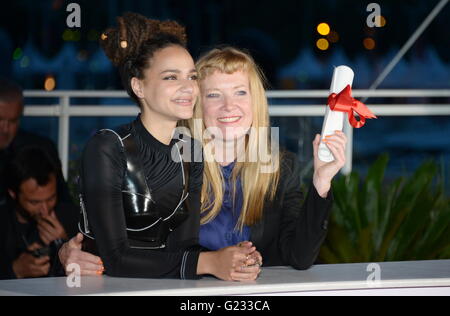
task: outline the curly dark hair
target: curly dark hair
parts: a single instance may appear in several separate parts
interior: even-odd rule
[[[186,48],[187,38],[184,27],[174,21],[160,21],[147,18],[139,14],[127,12],[122,16],[117,18],[117,28],[109,28],[101,35],[100,44],[107,56],[115,66],[119,68],[123,86],[131,98],[139,105],[139,98],[136,96],[131,87],[131,80],[134,76],[139,79],[144,79],[144,70],[150,67],[151,60],[155,52],[172,45],[177,45]]]

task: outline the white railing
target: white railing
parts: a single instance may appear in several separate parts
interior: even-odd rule
[[[53,105],[25,105],[24,116],[53,117],[59,117],[58,147],[63,167],[64,176],[68,176],[69,150],[69,133],[70,117],[80,117],[105,116],[109,117],[120,116],[136,116],[140,110],[134,105],[71,105],[71,98],[127,98],[126,91],[52,91],[52,92],[29,90],[24,93],[26,98],[58,98],[59,102]],[[377,116],[450,116],[450,104],[374,104],[366,103]],[[450,98],[450,89],[443,89],[439,90],[353,90],[352,93],[355,98],[369,97],[386,98],[434,98],[439,97]],[[326,108],[324,105],[291,104],[289,105],[270,105],[270,115],[276,117],[323,116]],[[294,99],[317,98],[322,99],[325,105],[329,90],[297,90],[295,91],[268,91],[267,96],[271,99]],[[344,128],[349,140],[346,153],[347,159],[347,164],[342,170],[343,174],[351,173],[353,145],[352,137],[353,133],[352,129],[347,122]]]

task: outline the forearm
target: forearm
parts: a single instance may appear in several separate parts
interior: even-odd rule
[[[298,269],[308,269],[315,261],[319,253],[322,244],[326,237],[328,229],[328,221],[332,206],[332,197],[331,192],[326,199],[322,198],[315,189],[315,187],[310,187],[310,188],[302,208],[301,214],[296,223],[295,233],[290,251],[290,258],[291,265]]]
[[[198,278],[197,268],[198,266],[198,253],[187,251],[183,252],[167,253],[151,250],[126,249],[119,251],[116,255],[110,256],[102,256],[103,261],[106,269],[105,274],[116,277],[141,278],[169,278],[192,279]]]

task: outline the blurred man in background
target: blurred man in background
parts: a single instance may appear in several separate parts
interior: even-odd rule
[[[64,180],[61,169],[61,165],[56,147],[50,139],[46,138],[24,131],[19,128],[20,123],[20,119],[23,113],[24,105],[24,99],[22,89],[16,84],[9,80],[0,78],[0,212],[7,203],[8,195],[6,189],[5,175],[4,174],[6,165],[15,151],[26,145],[31,144],[39,146],[45,149],[58,164],[57,181],[57,185],[60,197],[63,201],[67,202],[71,201],[67,185]]]
[[[8,163],[5,171],[8,193],[11,198],[7,201],[6,206],[0,214],[0,279],[6,279],[64,275],[64,271],[58,260],[57,255],[60,246],[67,240],[75,235],[77,230],[78,212],[74,205],[65,203],[60,201],[57,186],[57,175],[59,171],[59,165],[43,148],[36,146],[25,146],[16,151]]]

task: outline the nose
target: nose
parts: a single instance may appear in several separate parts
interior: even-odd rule
[[[225,96],[224,97],[224,102],[222,108],[226,111],[230,111],[234,109],[235,105],[234,101],[231,97]]]
[[[51,207],[50,209],[50,204],[46,202],[42,202],[40,210],[41,215],[44,216],[49,216],[50,214]]]
[[[182,85],[181,90],[183,93],[187,93],[192,94],[195,90],[197,87],[197,81],[193,80],[184,80],[184,84]]]

